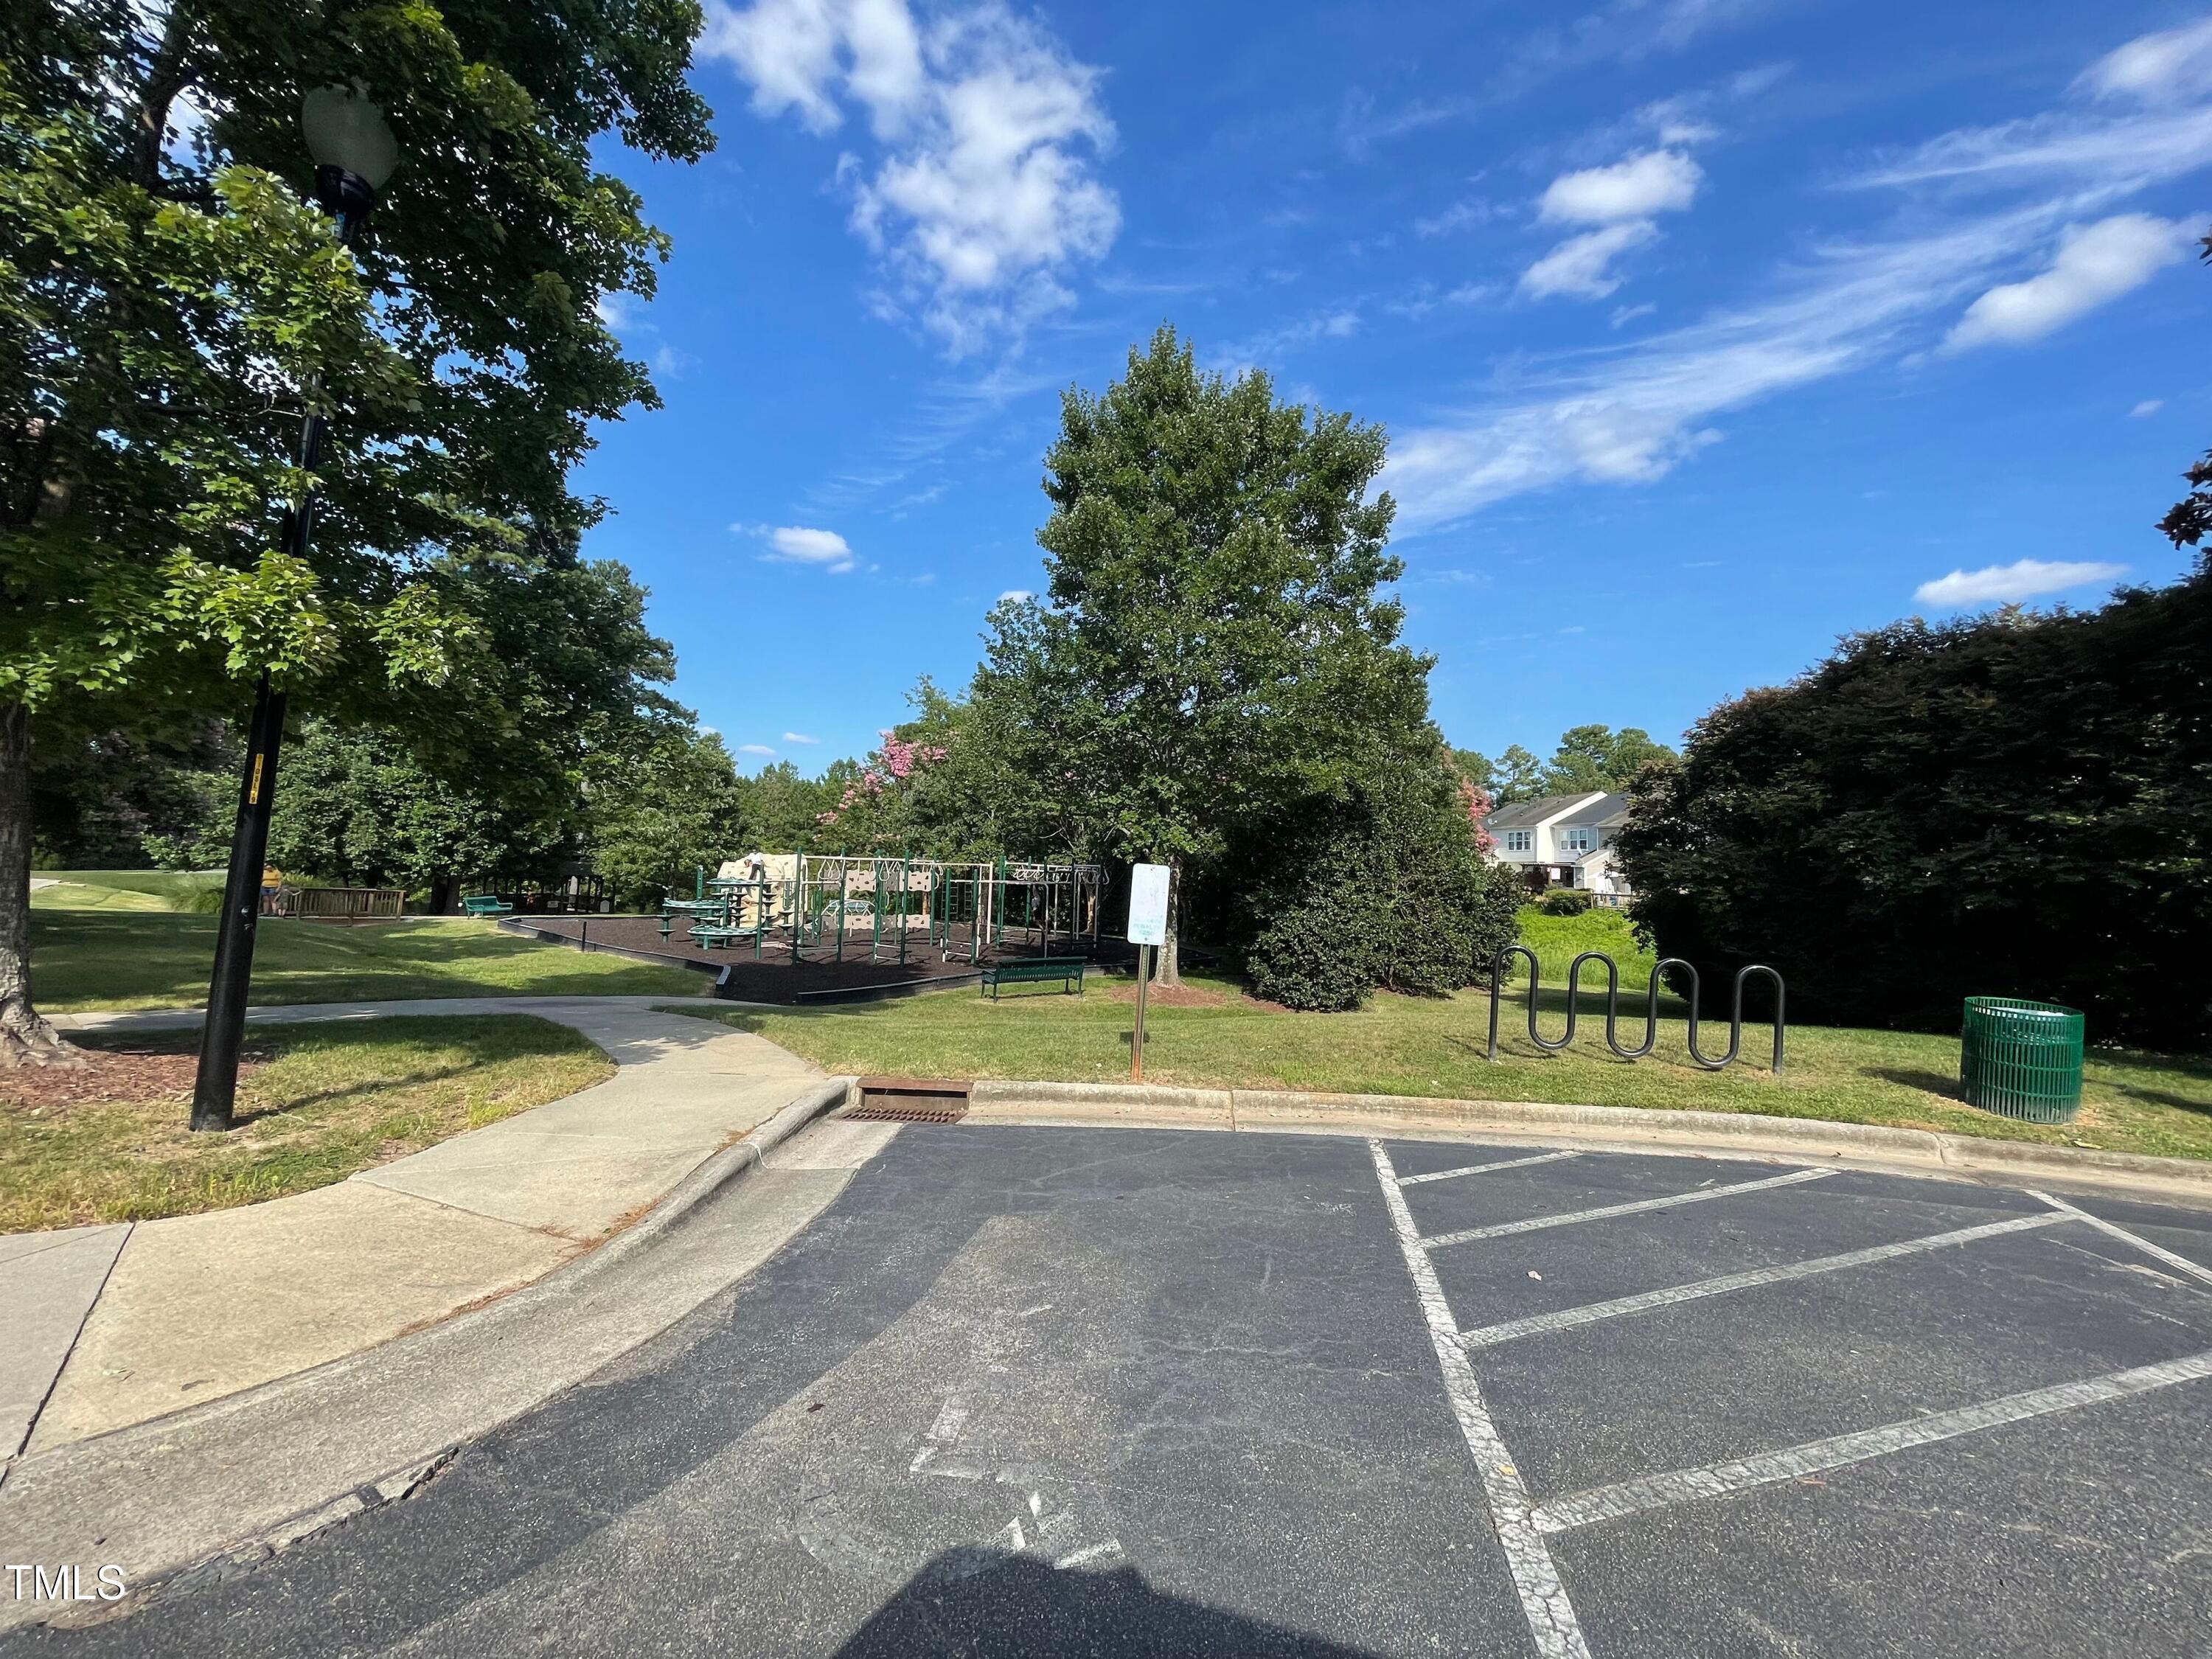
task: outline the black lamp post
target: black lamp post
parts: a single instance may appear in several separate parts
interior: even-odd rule
[[[287,710],[287,695],[264,671],[257,685],[190,1122],[193,1131],[230,1129],[278,759]],[[355,88],[325,86],[306,94],[301,116],[307,144],[315,163],[318,203],[333,216],[339,244],[352,244],[397,161],[397,145],[379,107]],[[309,546],[315,500],[312,488],[296,507],[288,508],[281,528],[282,546],[289,555],[303,558]],[[301,470],[312,476],[318,458],[325,422],[312,409],[305,419],[300,448]]]

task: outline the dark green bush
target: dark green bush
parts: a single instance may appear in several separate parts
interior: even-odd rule
[[[1593,907],[1592,895],[1586,890],[1556,885],[1548,890],[1538,902],[1538,908],[1547,915],[1559,916],[1573,916],[1585,914]]]
[[[1247,953],[1247,969],[1255,995],[1304,1012],[1346,1012],[1359,1007],[1376,982],[1370,908],[1344,891],[1340,884],[1316,883],[1303,901],[1285,910],[1255,939]]]
[[[1245,962],[1256,994],[1292,1007],[1331,1012],[1357,1007],[1377,987],[1413,994],[1443,994],[1484,978],[1498,951],[1514,939],[1521,887],[1515,870],[1485,861],[1454,775],[1440,766],[1398,768],[1355,788],[1347,801],[1312,803],[1292,829],[1273,842],[1273,879],[1262,890]]]

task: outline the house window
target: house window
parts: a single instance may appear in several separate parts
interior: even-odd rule
[[[1597,844],[1597,833],[1593,828],[1570,828],[1564,830],[1564,846],[1567,851],[1573,853],[1585,853],[1595,849]]]
[[[1503,831],[1503,843],[1504,849],[1510,852],[1528,852],[1533,850],[1533,832],[1527,830],[1510,830]]]

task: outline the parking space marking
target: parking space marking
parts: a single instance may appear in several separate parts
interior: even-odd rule
[[[1436,1272],[1419,1237],[1387,1151],[1378,1139],[1366,1141],[1380,1181],[1382,1194],[1432,1340],[1447,1397],[1477,1468],[1509,1570],[1539,1654],[1545,1659],[1589,1659],[1589,1651],[1546,1542],[1534,1524],[1531,1500],[1486,1405],[1467,1352],[1458,1343],[1455,1324]]]
[[[2016,1395],[1881,1427],[1836,1436],[1765,1454],[1619,1483],[1564,1498],[1536,1507],[1533,1517],[1535,1530],[1547,1535],[1656,1508],[1706,1499],[1795,1480],[1955,1437],[2212,1376],[2212,1351]]]
[[[1741,1194],[1820,1180],[1836,1172],[1829,1170],[1807,1169],[1772,1177],[1577,1212],[1555,1214],[1475,1228],[1415,1240],[1420,1249],[1432,1250],[1459,1243],[1638,1213],[1658,1211]]]
[[[2079,1220],[2108,1234],[2206,1284],[2212,1285],[2212,1270],[2195,1262],[2102,1218],[2093,1214],[2051,1194],[2031,1190],[2028,1194],[2066,1214],[2069,1218]]]
[[[1874,1263],[1990,1237],[2063,1224],[2075,1218],[2055,1212],[2028,1215],[1844,1253],[1735,1273],[1661,1290],[1501,1322],[1462,1333],[1460,1340],[1469,1348],[1494,1346],[1516,1340],[1717,1296]]]
[[[1576,1158],[1580,1154],[1571,1151],[1561,1151],[1478,1164],[1464,1166],[1397,1178],[1397,1185],[1404,1187],[1454,1178],[1480,1173],[1523,1167]]]

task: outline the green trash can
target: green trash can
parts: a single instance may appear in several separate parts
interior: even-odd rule
[[[2073,1119],[2080,1105],[2086,1019],[2081,1012],[2061,1006],[2008,998],[1969,997],[1965,1000],[1960,1067],[1962,1093],[1967,1103],[2010,1117],[2037,1122],[2065,1122]]]

